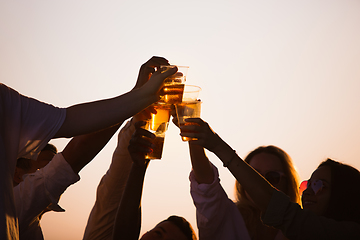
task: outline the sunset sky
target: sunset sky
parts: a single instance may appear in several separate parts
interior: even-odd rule
[[[302,1],[268,0],[245,1],[241,0],[202,1],[198,0],[168,1],[122,0],[89,1],[0,0],[0,81],[23,94],[60,107],[66,107],[79,103],[112,97],[128,92],[135,84],[140,66],[154,55],[167,58],[171,64],[189,66],[187,84],[201,86],[202,118],[242,157],[260,145],[275,145],[285,150],[292,158],[302,179],[308,179],[313,171],[321,161],[330,158],[350,164],[360,169],[358,147],[360,137],[360,0],[306,0]],[[146,176],[143,197],[143,219],[142,232],[149,230],[160,221],[173,214],[185,216],[196,230],[195,210],[189,191],[189,174],[191,167],[187,144],[181,141],[178,129],[171,123],[166,136],[162,160],[151,162]],[[97,157],[80,172],[81,181],[68,188],[61,198],[60,205],[66,209],[66,213],[46,213],[41,222],[45,238],[53,240],[72,239],[81,239],[90,212],[95,200],[96,188],[102,176],[108,168],[116,142],[116,135]],[[219,168],[221,182],[230,198],[234,199],[234,178],[215,155],[208,153],[209,159]],[[70,139],[51,140],[61,151]]]

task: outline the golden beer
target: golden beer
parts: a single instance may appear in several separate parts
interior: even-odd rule
[[[166,124],[166,128],[168,125],[167,123],[169,122],[171,114],[170,113],[171,109],[171,105],[159,102],[152,105],[156,111],[158,113],[154,114],[152,113],[151,115],[151,119],[149,123],[150,124],[149,129],[153,131],[165,131],[168,129],[159,129],[160,126],[164,127]]]
[[[146,124],[141,128],[143,128],[154,134],[155,134],[155,139],[151,139],[152,142],[155,146],[152,152],[147,154],[146,154],[145,158],[148,159],[161,159],[164,141],[165,133],[167,131],[170,118],[171,105],[166,103],[160,102],[158,102],[151,105],[151,106],[155,111],[156,109],[156,114],[152,113],[151,115],[151,119],[145,120]]]
[[[160,93],[161,101],[162,101],[169,104],[174,104],[179,103],[182,101],[184,89],[185,84],[173,84],[169,85],[166,85],[162,88]]]
[[[180,127],[183,126],[198,125],[197,123],[191,122],[185,122],[183,123],[182,124],[181,122]],[[182,137],[182,141],[199,140],[196,138],[194,138],[182,136],[181,139]],[[193,132],[191,131],[182,131],[185,132]]]
[[[183,126],[196,125],[196,123],[188,122],[186,122],[186,119],[191,118],[198,118],[200,117],[201,107],[201,103],[203,103],[199,100],[195,101],[189,102],[183,102],[175,105],[176,113],[178,121],[179,127]],[[182,135],[182,140],[185,141],[193,140],[197,140],[198,139],[187,137],[183,137]]]
[[[145,159],[161,159],[162,155],[164,141],[164,137],[157,137],[151,142],[156,146],[151,150],[154,150],[150,153],[146,154]]]

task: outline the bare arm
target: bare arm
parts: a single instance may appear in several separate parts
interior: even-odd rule
[[[214,178],[213,170],[211,164],[208,159],[202,146],[189,142],[189,148],[191,160],[193,171],[195,175],[196,181],[199,183],[204,183],[209,184],[213,182]]]
[[[143,185],[146,170],[148,163],[142,167],[140,167],[134,163],[133,164],[129,176],[127,184],[123,194],[123,196],[119,206],[114,225],[113,232],[113,239],[138,240],[140,234],[141,224],[141,201]]]
[[[65,121],[57,133],[54,138],[75,136],[92,132],[109,127],[125,120],[149,105],[154,101],[156,101],[156,95],[150,96],[145,96],[140,88],[139,90],[134,90],[125,94],[115,98],[80,104],[67,108]]]
[[[270,183],[269,183],[249,165],[241,159],[229,145],[219,137],[216,133],[212,131],[208,124],[199,118],[187,119],[200,125],[182,126],[181,130],[193,131],[192,133],[186,132],[182,132],[181,135],[185,136],[198,138],[198,140],[192,142],[192,144],[197,144],[207,149],[217,155],[218,158],[227,166],[229,170],[244,188],[258,207],[263,211],[265,211],[271,198],[274,188]]]
[[[270,201],[274,188],[271,184],[266,181],[260,174],[249,165],[240,158],[228,144],[221,139],[221,144],[218,145],[214,152],[222,162],[228,163],[228,169],[244,188],[251,198],[263,213],[267,208],[268,204]]]
[[[130,173],[133,162],[128,150],[129,142],[135,130],[134,123],[143,119],[151,118],[150,111],[151,113],[152,108],[145,110],[134,116],[132,120],[123,127],[118,135],[118,144],[113,154],[111,164],[108,170],[101,180],[98,186],[96,196],[96,200],[89,216],[83,238],[84,240],[93,239],[109,239],[112,237],[116,214]]]
[[[140,70],[139,77],[135,87],[131,91],[114,98],[74,105],[67,108],[65,121],[57,133],[56,133],[54,138],[65,137],[70,137],[100,130],[124,121],[142,110],[159,99],[159,92],[166,77],[167,77],[173,74],[178,70],[175,68],[163,73],[160,72],[159,65],[168,65],[168,61],[166,59],[158,57],[154,57],[144,64]],[[157,68],[157,72],[153,72],[155,68]],[[147,78],[151,75],[150,79]]]
[[[141,227],[141,201],[144,178],[149,161],[145,159],[145,153],[150,151],[153,146],[150,141],[142,136],[146,136],[150,138],[154,138],[153,134],[145,130],[140,128],[140,122],[135,123],[136,130],[131,140],[128,149],[133,161],[131,170],[117,213],[113,230],[113,239],[138,240]]]
[[[80,170],[86,165],[98,154],[111,138],[118,129],[121,124],[118,124],[114,126],[94,133],[79,136],[75,137],[69,142],[65,148],[62,153],[65,159],[73,169],[75,173],[79,173]]]
[[[212,183],[214,179],[214,175],[213,170],[211,164],[206,155],[205,151],[203,147],[197,144],[193,144],[190,140],[189,143],[189,151],[191,160],[192,168],[196,180],[199,184],[204,183],[208,184]],[[175,111],[174,112],[174,108],[171,113],[173,117],[172,122],[178,127],[179,127]]]

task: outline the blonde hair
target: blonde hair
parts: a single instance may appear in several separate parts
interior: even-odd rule
[[[271,154],[279,158],[283,167],[287,186],[287,191],[283,193],[287,194],[292,202],[300,203],[300,198],[298,189],[299,185],[299,177],[290,157],[287,153],[280,148],[272,145],[267,146],[261,146],[250,152],[244,160],[245,162],[250,163],[251,159],[256,155],[260,153],[266,153]],[[243,217],[250,236],[252,239],[256,239],[257,233],[257,227],[260,222],[260,211],[253,202],[249,200],[246,195],[244,189],[237,180],[235,184],[236,196],[236,204]]]

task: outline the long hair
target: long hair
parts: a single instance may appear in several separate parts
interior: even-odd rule
[[[338,162],[331,159],[328,159],[319,164],[318,168],[325,166],[330,167],[331,175],[331,182],[330,186],[331,190],[329,204],[324,216],[338,221],[352,221],[360,223],[360,192],[359,188],[360,184],[360,172],[355,168],[349,165]]]
[[[250,163],[251,159],[257,154],[264,153],[271,154],[279,158],[283,167],[286,178],[287,184],[287,191],[284,193],[289,196],[291,201],[295,202],[300,204],[300,199],[298,190],[299,184],[299,177],[290,157],[285,151],[278,147],[271,145],[267,146],[261,146],[257,148],[248,154],[244,160],[245,162]],[[252,239],[256,238],[257,232],[256,228],[260,221],[260,211],[254,203],[248,199],[245,193],[245,190],[237,180],[235,185],[236,195],[236,204],[243,217],[247,228]]]

